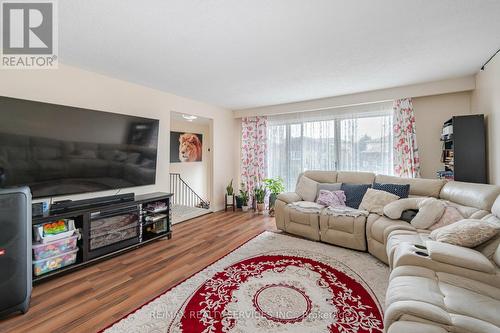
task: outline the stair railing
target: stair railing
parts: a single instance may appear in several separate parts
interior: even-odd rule
[[[201,198],[182,178],[179,173],[170,173],[170,192],[173,193],[172,202],[174,204],[209,209],[210,204],[206,201]]]

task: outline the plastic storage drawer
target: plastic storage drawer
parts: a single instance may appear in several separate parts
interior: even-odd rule
[[[78,235],[58,240],[48,243],[37,244],[33,244],[33,255],[34,260],[41,260],[60,255],[77,249],[77,243]]]
[[[78,250],[74,250],[69,252],[56,256],[41,260],[33,261],[33,265],[34,267],[33,271],[35,276],[39,276],[61,268],[76,263],[77,254]]]

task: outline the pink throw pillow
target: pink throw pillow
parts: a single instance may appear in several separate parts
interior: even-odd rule
[[[434,224],[430,227],[427,229],[432,230],[433,230],[452,224],[465,218],[458,210],[457,208],[449,205],[447,205],[443,214],[441,218]]]
[[[326,206],[337,207],[344,207],[346,206],[345,201],[346,201],[346,197],[344,191],[340,190],[335,191],[321,190],[320,191],[316,202],[319,204]]]

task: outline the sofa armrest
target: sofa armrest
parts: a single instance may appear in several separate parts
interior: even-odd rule
[[[475,250],[442,242],[432,241],[427,241],[426,245],[430,259],[434,261],[439,262],[472,270],[488,273],[495,273],[495,267],[491,261],[481,253]]]
[[[288,204],[291,203],[299,201],[303,200],[302,199],[297,193],[293,192],[287,192],[283,193],[280,193],[277,198],[279,200],[283,201]]]

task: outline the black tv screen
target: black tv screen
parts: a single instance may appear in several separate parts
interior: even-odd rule
[[[4,179],[3,186],[29,186],[35,198],[91,192],[154,184],[156,175],[157,149],[159,121],[158,120],[65,106],[4,97],[0,97],[0,177]]]

